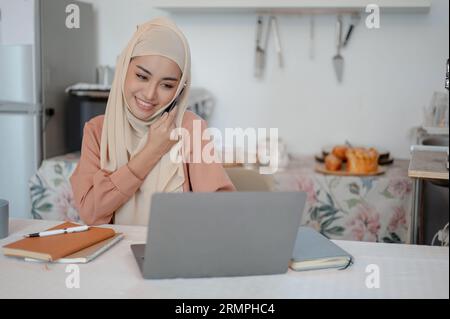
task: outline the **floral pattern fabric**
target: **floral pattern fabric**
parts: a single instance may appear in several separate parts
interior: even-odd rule
[[[313,157],[294,157],[287,168],[274,174],[275,186],[275,191],[302,191],[307,193],[307,201],[302,218],[302,223],[319,231],[330,239],[337,239],[376,242],[397,243],[407,243],[409,236],[409,225],[412,209],[412,181],[407,175],[408,161],[402,160],[396,160],[394,164],[389,166],[386,173],[380,176],[358,177],[324,175],[314,171],[315,163]],[[32,214],[35,219],[66,220],[81,223],[74,201],[69,178],[75,169],[79,158],[79,153],[74,153],[44,161],[35,176],[31,178],[29,185],[32,202]]]
[[[412,180],[407,176],[408,160],[396,160],[394,164],[389,166],[385,174],[377,176],[363,177],[325,175],[314,171],[314,159],[310,157],[297,157],[292,160],[288,168],[281,172],[275,174],[275,188],[279,191],[302,191],[307,193],[307,201],[302,218],[302,223],[315,229],[330,238],[334,239],[394,243],[407,243],[409,238],[409,223],[411,218],[412,204]]]
[[[69,179],[75,169],[79,159],[79,153],[73,153],[43,161],[37,173],[30,179],[29,184],[32,207],[32,215],[34,219],[58,220],[71,221],[81,223],[79,215],[74,203],[73,193]]]

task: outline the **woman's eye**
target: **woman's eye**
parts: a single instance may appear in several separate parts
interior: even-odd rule
[[[175,86],[168,84],[164,84],[162,85],[164,88],[171,89]]]
[[[138,73],[139,74],[136,74],[137,77],[142,80],[147,80],[147,77]]]

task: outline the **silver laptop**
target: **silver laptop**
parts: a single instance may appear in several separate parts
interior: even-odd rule
[[[153,195],[147,238],[147,244],[133,245],[131,247],[144,278],[149,279],[209,277],[263,275],[285,273],[292,257],[295,242],[306,197],[305,193],[293,192],[217,192],[215,193],[159,193]]]

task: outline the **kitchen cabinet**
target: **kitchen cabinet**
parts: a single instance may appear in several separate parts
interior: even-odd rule
[[[423,147],[417,146],[412,149],[411,159],[408,172],[408,176],[414,179],[414,184],[413,191],[414,195],[413,202],[413,214],[411,222],[411,242],[415,244],[431,244],[434,233],[448,220],[448,193],[449,173],[447,168],[448,152],[448,135],[446,139],[447,146],[427,146]],[[423,144],[431,144],[424,140]],[[445,141],[444,136],[440,140]]]
[[[432,0],[373,0],[369,2],[362,0],[193,0],[189,1],[185,0],[159,0],[151,2],[155,8],[177,13],[250,13],[255,12],[262,13],[266,12],[271,13],[298,13],[311,11],[321,13],[341,11],[344,12],[365,11],[366,6],[370,3],[378,5],[383,12],[394,12],[415,13],[419,12],[426,13],[430,10]]]

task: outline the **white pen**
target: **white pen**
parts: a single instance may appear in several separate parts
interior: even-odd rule
[[[85,225],[86,226],[80,226],[68,228],[52,230],[25,235],[23,236],[29,238],[32,237],[44,237],[54,235],[72,233],[85,231],[89,229],[89,226]]]

